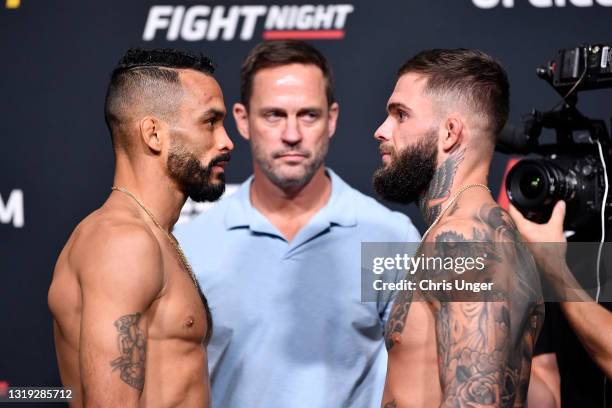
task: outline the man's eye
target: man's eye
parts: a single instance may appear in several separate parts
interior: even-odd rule
[[[264,117],[268,120],[271,121],[276,121],[280,119],[281,118],[281,114],[280,113],[275,111],[273,111],[265,113]]]
[[[316,112],[307,112],[301,116],[307,122],[312,122],[316,121],[319,117],[320,115]]]
[[[402,122],[408,117],[407,113],[401,110],[398,110],[397,113],[399,121]]]

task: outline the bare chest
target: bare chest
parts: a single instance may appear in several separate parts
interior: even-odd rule
[[[194,281],[177,254],[169,249],[164,252],[165,285],[159,297],[151,307],[151,321],[149,325],[149,335],[151,339],[174,339],[196,344],[202,344],[210,328],[207,319],[207,311]]]

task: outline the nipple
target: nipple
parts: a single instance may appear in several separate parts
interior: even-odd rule
[[[192,316],[188,316],[186,323],[186,326],[190,328],[191,327],[194,325],[195,321],[195,320]]]

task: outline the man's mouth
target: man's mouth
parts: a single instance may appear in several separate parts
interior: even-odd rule
[[[229,162],[225,161],[220,161],[218,162],[217,162],[212,166],[214,170],[218,171],[219,172],[224,172],[224,168],[227,164]]]

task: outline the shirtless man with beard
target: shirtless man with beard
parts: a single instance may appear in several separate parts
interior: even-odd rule
[[[128,50],[113,72],[106,98],[105,117],[111,133],[116,162],[113,190],[104,204],[81,222],[72,233],[57,262],[48,296],[49,306],[54,318],[54,333],[59,367],[63,385],[74,390],[72,406],[103,407],[169,406],[208,407],[210,402],[205,343],[211,334],[212,322],[206,301],[190,268],[171,232],[187,196],[197,201],[218,199],[224,190],[224,166],[229,159],[233,145],[222,124],[226,113],[221,88],[212,76],[213,66],[208,58],[172,50]]]
[[[396,85],[387,105],[388,116],[374,135],[380,143],[383,165],[375,174],[374,185],[378,193],[385,198],[402,203],[417,202],[429,228],[424,234],[420,252],[427,257],[457,260],[484,256],[484,268],[463,272],[456,268],[448,272],[438,269],[417,271],[417,279],[440,283],[462,280],[493,283],[492,290],[471,294],[455,290],[422,290],[398,292],[386,328],[385,338],[389,356],[382,406],[386,408],[427,407],[521,407],[525,404],[533,347],[543,320],[540,284],[533,259],[524,245],[511,218],[496,204],[486,184],[497,135],[508,117],[509,87],[506,74],[500,65],[486,54],[474,50],[457,49],[453,50],[430,50],[419,53],[400,68]]]

